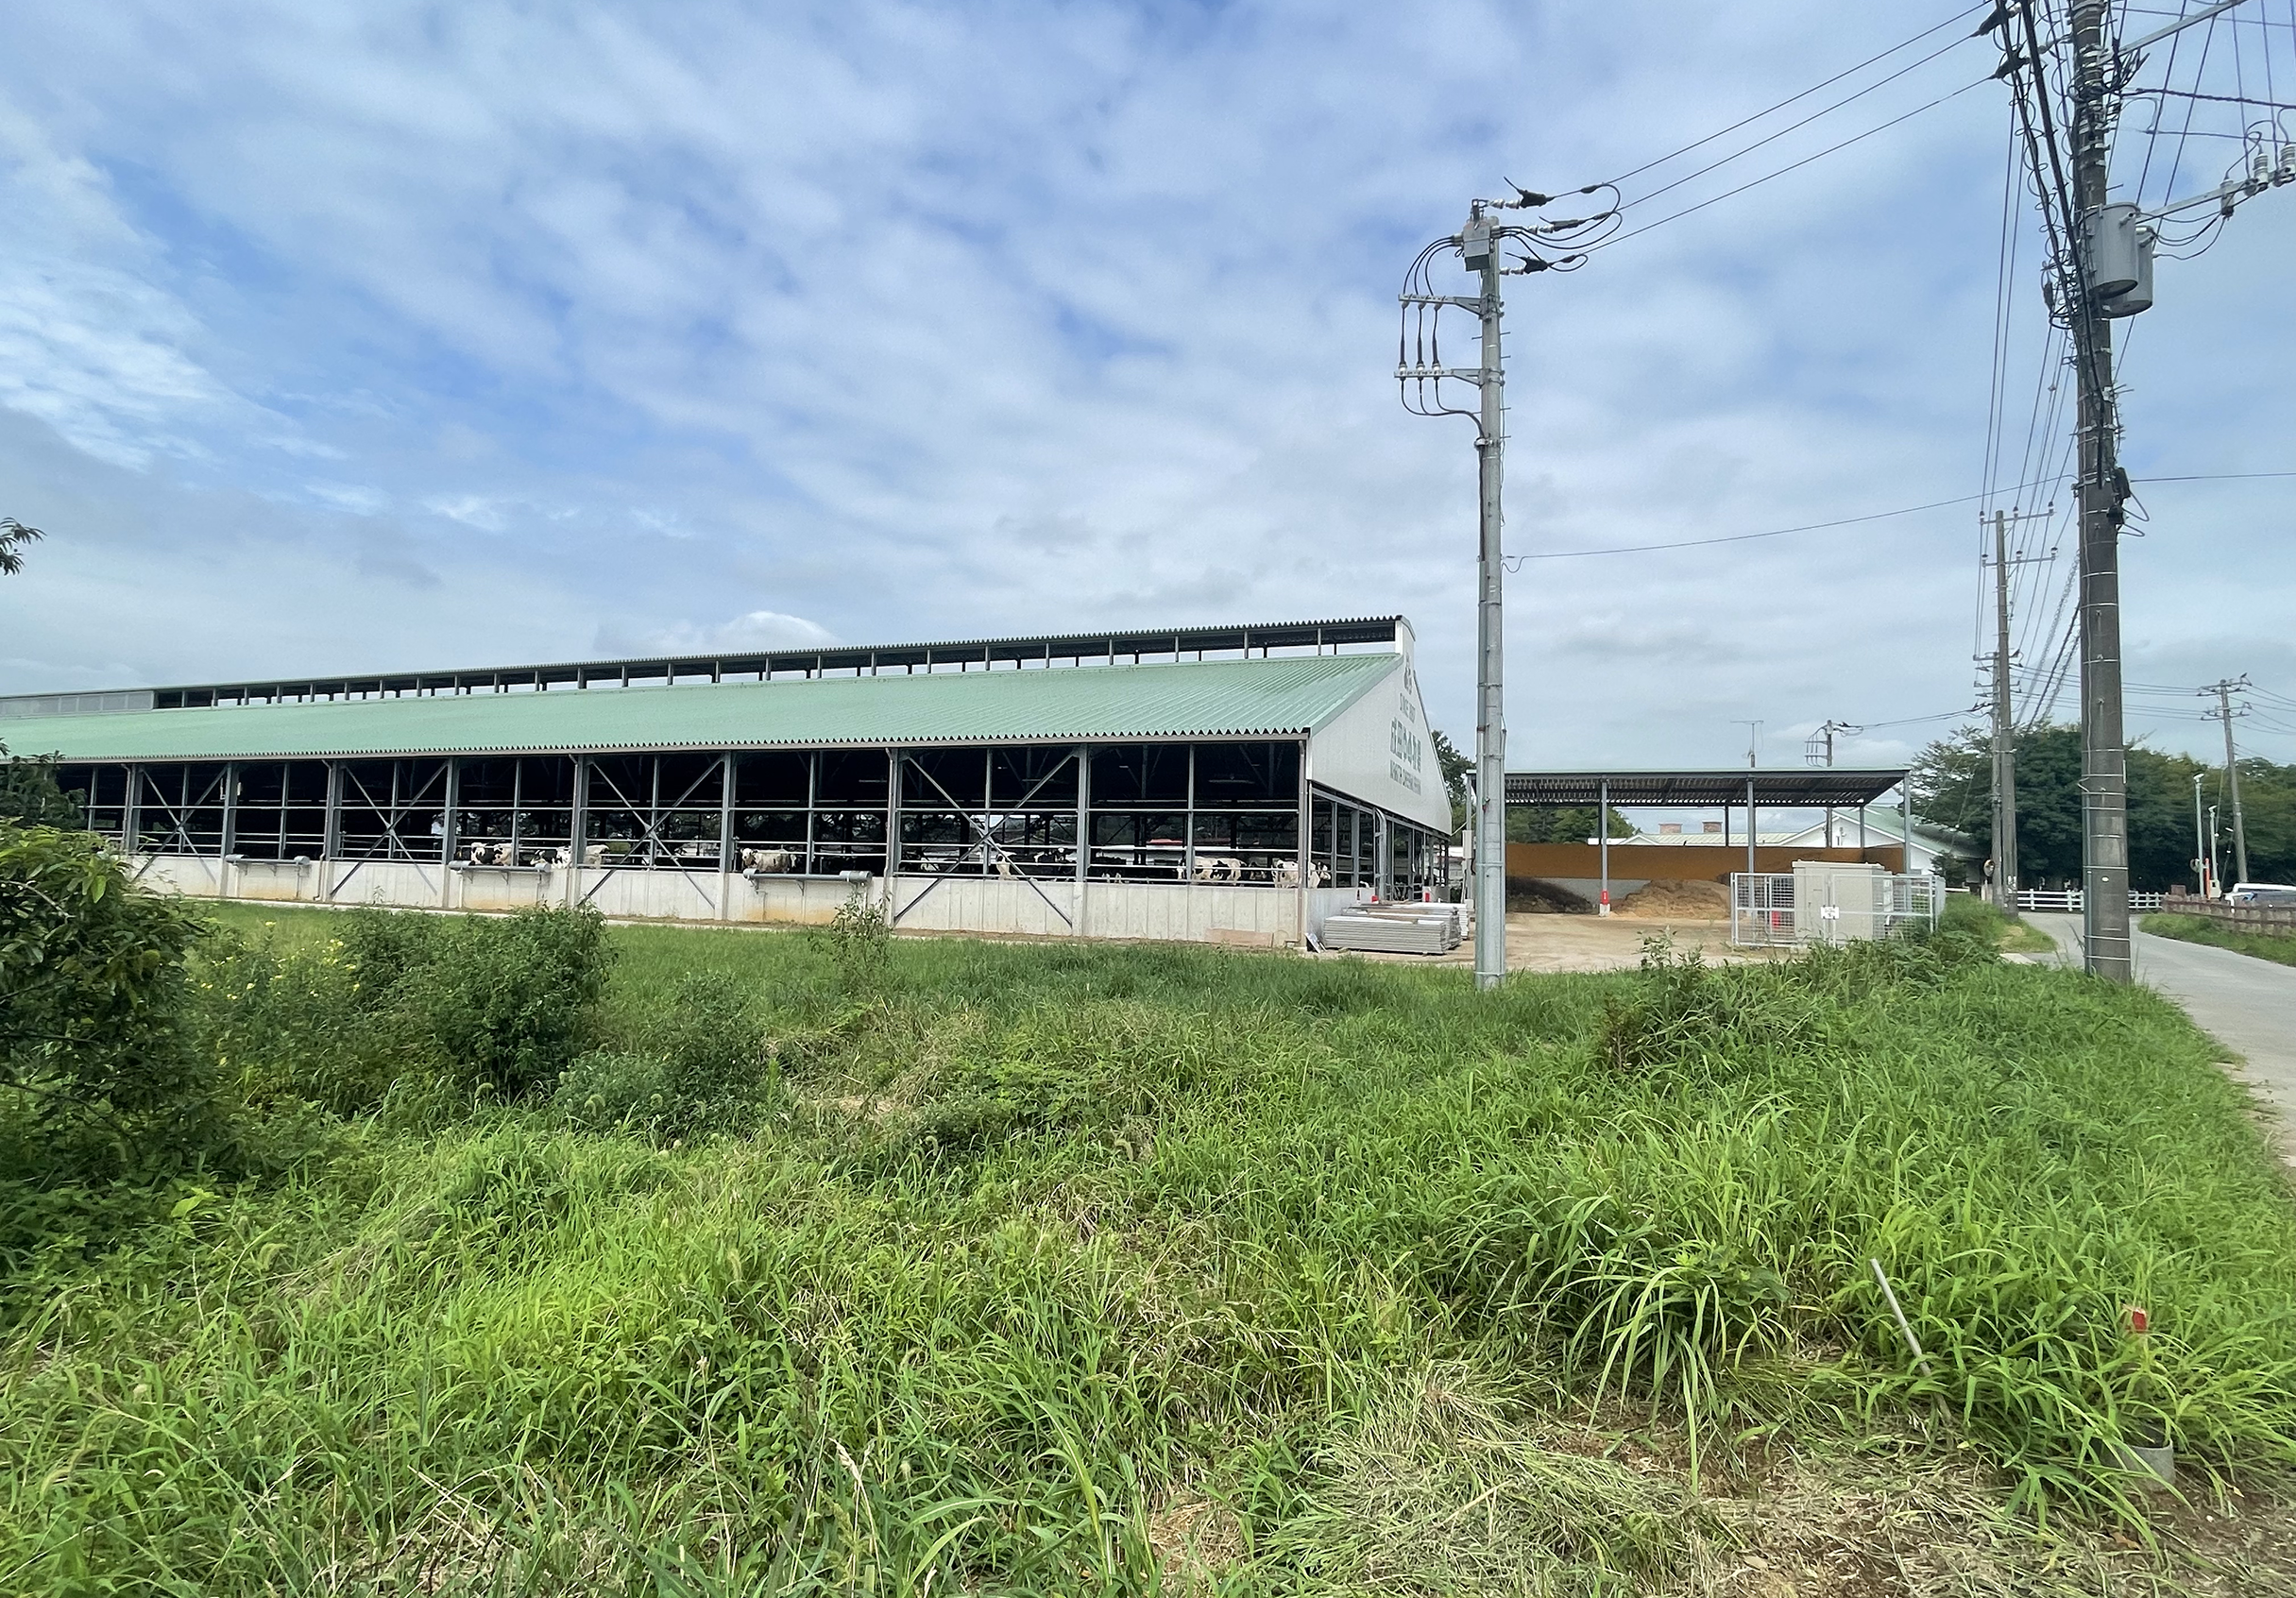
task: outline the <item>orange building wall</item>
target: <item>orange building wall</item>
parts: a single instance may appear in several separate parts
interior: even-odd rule
[[[1613,844],[1608,849],[1611,880],[1683,880],[1726,881],[1731,873],[1748,869],[1744,846]],[[1599,847],[1591,844],[1510,843],[1506,847],[1506,873],[1509,877],[1595,879],[1602,876]],[[1758,846],[1754,869],[1763,873],[1790,873],[1795,860],[1868,861],[1895,874],[1902,870],[1901,847],[1871,847],[1862,852],[1854,847]]]

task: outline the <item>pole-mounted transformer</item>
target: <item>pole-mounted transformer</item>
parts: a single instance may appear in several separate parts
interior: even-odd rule
[[[2149,309],[2154,301],[2151,283],[2156,230],[2139,220],[2139,207],[2130,202],[2112,202],[2094,210],[2083,220],[2083,253],[2088,274],[2087,288],[2103,317],[2123,318]]]

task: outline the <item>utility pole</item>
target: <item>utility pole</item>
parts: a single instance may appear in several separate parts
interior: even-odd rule
[[[1996,904],[2012,918],[2015,917],[2019,869],[2016,842],[2015,746],[2011,668],[2011,568],[2039,557],[2008,554],[2009,523],[2028,519],[2052,520],[2050,513],[1994,511],[1993,516],[1997,636],[1992,663],[1992,755],[1993,787],[1992,825]]]
[[[2228,218],[2238,204],[2273,187],[2296,183],[2296,141],[2283,141],[2277,165],[2264,144],[2251,150],[2246,171],[2203,193],[2169,199],[2148,212],[2134,202],[2110,203],[2107,194],[2109,145],[2121,99],[2157,92],[2132,86],[2149,47],[2233,8],[2241,0],[2221,0],[2186,12],[2118,48],[2107,39],[2107,0],[2066,0],[2069,27],[2050,26],[2047,42],[2037,16],[2044,0],[1999,0],[1978,27],[1981,34],[2000,30],[2004,57],[1998,73],[2015,91],[2019,128],[2050,245],[2054,273],[2044,293],[2069,332],[2079,384],[2080,636],[2082,670],[2084,960],[2087,971],[2121,983],[2132,979],[2128,894],[2128,845],[2117,540],[2129,483],[2119,467],[2110,320],[2141,313],[2153,303],[2152,266],[2159,221],[2205,208]],[[2057,125],[2058,91],[2070,105],[2069,159]],[[2044,65],[2054,60],[2064,77],[2052,87]]]
[[[1834,763],[1836,734],[1855,735],[1864,730],[1861,726],[1837,722],[1829,719],[1811,734],[1805,746],[1806,763],[1831,768]],[[1835,811],[1830,806],[1824,810],[1823,844],[1828,849],[1834,847]]]
[[[1500,251],[1503,241],[1528,238],[1528,230],[1496,225],[1490,213],[1494,203],[1476,199],[1460,232],[1422,250],[1399,298],[1404,310],[1397,373],[1405,406],[1416,414],[1466,416],[1477,421],[1478,491],[1476,772],[1473,788],[1474,960],[1477,990],[1496,989],[1505,972],[1505,766],[1502,469],[1505,417],[1501,278],[1507,270]],[[1446,307],[1473,313],[1480,325],[1479,366],[1464,368],[1442,366],[1439,349],[1439,316]],[[1431,255],[1455,249],[1465,269],[1478,277],[1480,293],[1472,297],[1436,294],[1424,272]],[[1446,403],[1442,385],[1446,381],[1471,383],[1479,389],[1479,405],[1471,412]],[[1411,348],[1416,314],[1418,348]]]
[[[1481,394],[1477,441],[1479,502],[1477,756],[1479,781],[1477,824],[1478,867],[1475,927],[1475,983],[1480,991],[1498,987],[1505,971],[1505,887],[1504,645],[1502,586],[1504,570],[1502,482],[1504,433],[1501,258],[1490,220],[1477,203],[1462,234],[1462,258],[1469,271],[1480,272]]]
[[[1502,276],[1574,267],[1584,256],[1542,254],[1608,225],[1616,208],[1590,216],[1526,227],[1498,221],[1496,212],[1543,208],[1553,197],[1517,188],[1515,199],[1473,200],[1462,230],[1423,248],[1406,277],[1396,374],[1404,406],[1418,415],[1468,416],[1477,423],[1478,506],[1476,771],[1474,827],[1475,982],[1479,991],[1497,988],[1505,971],[1505,741],[1504,680],[1502,468],[1505,433]],[[1439,349],[1440,315],[1448,308],[1475,314],[1480,329],[1480,359],[1476,367],[1445,367]],[[1430,260],[1454,250],[1480,288],[1474,297],[1437,294],[1427,274]],[[1471,411],[1446,402],[1444,382],[1467,382],[1479,388],[1479,404]],[[1511,264],[1503,255],[1503,246],[1522,252]],[[1599,184],[1576,192],[1592,195]]]
[[[2202,695],[2215,693],[2219,703],[2215,716],[2223,723],[2228,798],[2232,813],[2236,883],[2250,880],[2233,724],[2235,716],[2245,712],[2233,707],[2230,696],[2249,687],[2248,677],[2244,674],[2236,679],[2226,679],[2199,690]]]
[[[2122,515],[2110,321],[2092,271],[2107,200],[2107,166],[2115,107],[2114,59],[2104,38],[2106,0],[2071,0],[2071,42],[2074,59],[2072,142],[2075,213],[2071,243],[2075,271],[2070,310],[2079,383],[2080,624],[2083,758],[2084,964],[2090,973],[2122,984],[2133,980],[2129,888],[2125,753],[2117,544]]]
[[[1992,831],[1995,902],[2006,916],[2015,917],[2016,908],[2015,760],[2010,672],[2010,594],[2006,515],[1997,509],[1994,519],[1997,637],[1994,662],[1992,751],[1993,779]]]

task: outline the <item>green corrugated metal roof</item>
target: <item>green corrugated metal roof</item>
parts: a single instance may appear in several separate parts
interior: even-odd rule
[[[1403,663],[1400,654],[1372,654],[623,688],[576,689],[30,718],[0,722],[0,736],[13,754],[89,761],[340,756],[493,752],[906,744],[1300,734],[1320,728]]]

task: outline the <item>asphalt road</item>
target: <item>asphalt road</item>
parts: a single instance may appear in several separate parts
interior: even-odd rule
[[[2246,1061],[2243,1076],[2278,1111],[2290,1150],[2296,1150],[2296,968],[2214,947],[2152,936],[2138,930],[2134,932],[2134,952],[2137,979],[2179,1002],[2202,1028]],[[2030,913],[2024,918],[2057,942],[2063,962],[2078,964],[2081,925],[2079,916]]]

